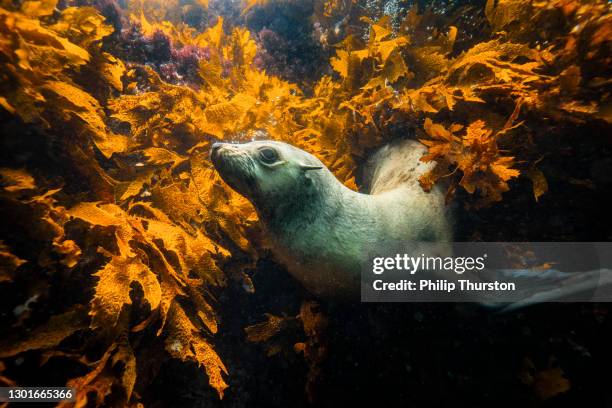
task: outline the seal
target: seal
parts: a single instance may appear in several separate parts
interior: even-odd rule
[[[358,292],[362,265],[368,260],[368,249],[383,242],[422,241],[447,242],[451,240],[451,225],[449,213],[445,205],[443,192],[437,187],[425,193],[418,183],[419,176],[430,170],[432,165],[419,161],[426,148],[416,141],[405,140],[382,147],[366,164],[366,193],[356,192],[344,186],[318,158],[296,147],[278,141],[255,141],[241,144],[215,143],[211,147],[210,159],[224,181],[253,204],[268,236],[272,253],[305,288],[317,296],[328,298],[338,298]]]

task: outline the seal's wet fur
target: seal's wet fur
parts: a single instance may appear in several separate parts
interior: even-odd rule
[[[450,217],[444,202],[444,193],[436,187],[427,194],[418,184],[418,177],[430,169],[431,165],[419,161],[426,148],[417,142],[409,140],[384,147],[369,161],[369,194],[358,193],[347,188],[314,156],[289,144],[273,141],[258,141],[241,144],[216,143],[211,150],[211,160],[225,182],[253,203],[269,236],[272,252],[305,287],[316,295],[335,298],[358,292],[361,268],[367,261],[368,249],[383,242],[413,241],[451,241]],[[262,149],[274,149],[279,159],[273,163],[266,163],[261,156]]]

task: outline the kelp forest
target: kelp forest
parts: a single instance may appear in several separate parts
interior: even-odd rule
[[[602,407],[611,402],[609,381],[611,310],[606,304],[544,304],[512,314],[493,314],[469,304],[330,305],[308,294],[271,256],[254,207],[223,182],[209,160],[210,146],[217,141],[280,140],[316,155],[349,189],[363,188],[362,165],[375,150],[399,137],[417,140],[428,148],[421,160],[436,165],[418,180],[424,191],[444,185],[447,205],[456,211],[456,241],[608,241],[612,239],[612,99],[612,14],[607,0],[139,0],[1,0],[0,5],[0,386],[70,386],[76,390],[76,401],[58,403],[59,407],[209,407],[393,405],[399,398],[404,406]]]

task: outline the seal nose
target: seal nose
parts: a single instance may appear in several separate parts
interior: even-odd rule
[[[219,150],[225,143],[217,142],[216,142],[211,146],[210,155],[210,159],[213,160],[217,158]]]

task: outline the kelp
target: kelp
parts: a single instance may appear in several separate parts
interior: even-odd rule
[[[468,28],[415,6],[398,16],[367,15],[355,1],[314,1],[313,31],[324,48],[333,49],[326,74],[305,89],[257,68],[258,42],[240,21],[272,1],[247,1],[238,17],[212,19],[206,28],[187,25],[177,2],[130,2],[124,11],[114,4],[115,21],[109,21],[94,7],[76,6],[59,9],[56,0],[3,2],[0,11],[0,103],[5,115],[26,125],[61,152],[62,171],[54,175],[30,162],[25,168],[1,167],[3,213],[15,214],[11,226],[25,234],[26,240],[7,235],[0,240],[0,284],[22,288],[26,295],[12,322],[13,334],[0,341],[0,357],[9,363],[35,350],[42,363],[53,357],[74,361],[83,372],[64,381],[78,389],[77,406],[102,406],[109,398],[127,405],[137,405],[150,377],[137,374],[156,367],[146,356],[154,353],[197,365],[221,398],[233,371],[215,351],[215,334],[220,330],[215,297],[229,280],[241,282],[248,292],[256,290],[245,271],[256,263],[262,245],[252,205],[223,184],[206,157],[211,144],[216,140],[237,141],[266,138],[289,142],[316,154],[347,186],[358,189],[359,166],[374,149],[399,136],[419,139],[429,150],[421,159],[437,165],[419,181],[426,191],[442,180],[448,181],[448,201],[459,187],[472,196],[475,207],[490,206],[503,200],[515,180],[526,177],[532,181],[535,201],[547,193],[547,176],[537,165],[546,152],[524,138],[538,121],[542,134],[561,123],[611,123],[609,81],[611,21],[607,2],[579,0],[489,0],[483,10],[488,28],[484,39],[460,37]],[[306,302],[299,316],[307,339],[294,345],[311,366],[308,382],[313,384],[324,355],[324,319]],[[259,343],[272,339],[285,325],[285,319],[269,315],[268,323],[248,329],[248,338]],[[215,16],[212,2],[189,2],[189,10]],[[56,299],[63,288],[81,288],[78,296]],[[45,315],[41,306],[52,300],[57,307]],[[9,385],[13,381],[2,374],[0,381]]]

